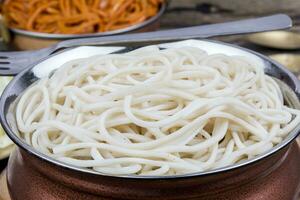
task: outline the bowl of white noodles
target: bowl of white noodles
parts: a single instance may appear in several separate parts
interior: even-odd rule
[[[187,40],[179,42],[138,47],[80,47],[65,50],[35,64],[30,68],[18,74],[4,91],[1,101],[1,122],[8,135],[19,147],[10,159],[11,173],[8,168],[8,183],[15,184],[21,177],[14,174],[17,168],[24,176],[39,177],[26,184],[41,185],[41,179],[52,187],[56,181],[64,185],[55,190],[69,191],[70,195],[86,195],[93,200],[91,195],[115,198],[136,199],[158,198],[158,194],[167,196],[171,194],[167,189],[173,182],[172,191],[179,198],[195,198],[212,189],[205,181],[210,178],[228,186],[238,179],[241,183],[275,168],[289,151],[291,142],[298,136],[300,126],[299,89],[298,80],[288,71],[277,63],[257,53],[234,46],[217,42],[200,40]],[[49,189],[43,189],[39,186],[42,194],[49,193]],[[231,177],[233,181],[224,183],[226,176]],[[189,185],[193,179],[197,180],[197,184]],[[82,191],[73,193],[68,190],[74,189]],[[22,195],[29,197],[24,188]],[[129,190],[141,192],[127,194]]]

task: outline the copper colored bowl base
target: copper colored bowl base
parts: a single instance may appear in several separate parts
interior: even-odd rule
[[[255,199],[266,200],[299,200],[300,178],[300,143],[294,142],[287,151],[285,150],[279,164],[271,172],[266,170],[266,174],[253,180],[244,182],[239,185],[236,184],[224,191],[220,191],[216,190],[212,196],[187,198],[183,198],[184,199],[215,199],[226,200],[224,199],[239,200],[251,200]],[[64,185],[42,175],[38,172],[40,169],[36,170],[31,168],[26,163],[30,161],[25,158],[26,161],[19,157],[24,153],[16,150],[10,159],[6,174],[2,173],[0,181],[0,200],[20,200],[35,199],[56,200],[61,199],[65,200],[70,199],[115,199],[117,198],[101,197],[89,192],[85,192]],[[139,197],[141,191],[133,188],[131,192],[136,194],[136,198],[129,198],[124,195],[124,199],[144,199]],[[155,199],[182,199],[182,198],[168,195],[154,198]],[[122,188],[115,187],[110,189],[122,192]],[[106,184],[100,182],[98,187],[101,187]],[[236,176],[244,176],[245,174],[242,175],[237,172]],[[171,191],[172,189],[176,195],[176,190],[171,186]],[[7,188],[9,188],[9,193],[11,194],[11,198],[9,197]],[[173,180],[169,180],[171,185],[174,180]],[[145,199],[151,199],[148,195]],[[50,177],[53,172],[49,171]],[[223,177],[227,178],[235,179],[231,177]],[[249,173],[250,175],[251,173],[250,168]]]

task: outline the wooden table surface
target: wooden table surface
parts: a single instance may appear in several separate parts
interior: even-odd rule
[[[194,25],[212,23],[227,21],[251,17],[275,14],[276,13],[283,13],[287,14],[292,17],[294,21],[294,25],[298,28],[300,24],[300,0],[244,0],[240,1],[234,0],[170,0],[169,3],[168,9],[164,16],[162,20],[162,27],[167,28],[190,26]]]

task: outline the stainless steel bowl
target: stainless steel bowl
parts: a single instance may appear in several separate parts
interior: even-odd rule
[[[17,144],[34,154],[56,164],[79,171],[95,174],[100,174],[84,169],[70,166],[41,153],[27,144],[18,136],[14,118],[14,107],[19,95],[37,80],[50,74],[65,63],[72,60],[80,58],[85,58],[97,55],[105,55],[113,53],[127,52],[137,47],[128,46],[124,47],[99,47],[83,46],[64,50],[39,61],[27,68],[16,76],[8,85],[2,95],[0,102],[0,120],[4,129],[12,140]],[[265,69],[265,73],[273,77],[278,83],[288,104],[295,108],[300,109],[300,82],[293,74],[280,64],[263,55],[256,52],[233,45],[209,40],[186,40],[178,42],[162,44],[157,44],[161,48],[170,48],[186,46],[190,46],[204,49],[209,53],[220,53],[234,56],[238,55],[247,57],[251,59],[255,59],[259,62],[263,62]],[[300,123],[281,143],[267,152],[245,162],[239,163],[218,169],[202,172],[190,174],[171,176],[164,176],[164,178],[185,177],[199,175],[205,175],[224,171],[246,165],[259,160],[271,154],[284,147],[297,137],[300,132]],[[124,177],[133,177],[124,175]]]
[[[111,47],[108,52],[107,47],[80,47],[59,52],[34,64],[16,76],[7,87],[2,96],[0,103],[0,120],[5,130],[18,147],[11,157],[9,162],[7,174],[8,186],[13,199],[20,199],[25,200],[46,198],[51,199],[148,199],[199,199],[203,200],[224,199],[278,199],[289,200],[295,195],[300,181],[300,176],[298,172],[300,167],[300,153],[293,142],[299,134],[300,124],[278,145],[261,155],[247,161],[218,169],[202,172],[171,176],[135,176],[131,175],[117,176],[98,173],[66,164],[41,153],[26,143],[17,134],[14,111],[18,96],[28,87],[37,80],[48,75],[56,68],[60,67],[62,63],[74,58],[91,56],[92,51],[97,55],[130,50],[132,46],[122,47]],[[300,82],[294,75],[281,65],[267,57],[253,51],[232,45],[213,41],[199,40],[189,40],[166,44],[160,44],[159,47],[164,48],[187,46],[199,47],[213,53],[223,53],[229,55],[244,55],[263,62],[265,67],[265,72],[277,80],[285,97],[286,103],[295,108],[300,108]],[[65,57],[66,53],[74,56]]]

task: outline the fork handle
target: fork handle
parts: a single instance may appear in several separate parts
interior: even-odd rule
[[[184,39],[201,38],[207,38],[217,36],[251,33],[258,32],[269,31],[288,28],[292,27],[292,21],[290,17],[284,14],[277,14],[269,16],[243,20],[215,24],[195,26],[191,27],[158,31],[152,32],[117,35],[110,36],[68,40],[58,43],[56,47],[56,51],[62,48],[74,47],[76,46],[87,45],[108,45],[129,43],[154,42],[171,41]]]
[[[16,64],[12,64],[0,66],[0,75],[15,75],[27,68],[33,63],[43,58],[45,58],[51,54],[60,50],[60,49],[85,45],[119,45],[129,43],[151,43],[186,39],[199,38],[207,38],[215,36],[219,36],[250,33],[268,31],[288,28],[292,26],[292,20],[286,15],[280,14],[263,17],[216,24],[195,26],[191,27],[142,33],[137,33],[122,35],[115,35],[111,36],[76,39],[63,41],[53,46],[35,51],[19,52],[7,52],[10,54],[27,54],[28,56],[23,57],[23,61]]]

